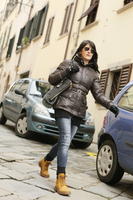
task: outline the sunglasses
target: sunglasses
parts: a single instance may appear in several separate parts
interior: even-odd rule
[[[94,50],[89,47],[84,47],[84,50],[87,51],[91,51],[91,53],[94,53]]]

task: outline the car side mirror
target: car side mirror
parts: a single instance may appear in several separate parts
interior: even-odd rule
[[[17,89],[15,89],[15,93],[24,97],[26,96],[24,93]]]

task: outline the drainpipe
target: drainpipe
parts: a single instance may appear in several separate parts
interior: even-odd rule
[[[64,56],[64,61],[66,59],[68,51],[68,49],[70,41],[72,31],[74,19],[75,19],[76,9],[77,11],[78,0],[76,0],[75,6],[72,19],[70,27],[70,32],[69,30],[68,38],[67,42]]]

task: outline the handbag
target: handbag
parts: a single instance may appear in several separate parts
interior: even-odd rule
[[[65,79],[62,81],[47,92],[43,97],[42,101],[43,105],[49,108],[51,108],[56,102],[58,97],[61,93],[67,89],[72,85],[72,81],[69,79]]]

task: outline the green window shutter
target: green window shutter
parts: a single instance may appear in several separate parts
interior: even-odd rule
[[[30,39],[31,40],[37,36],[40,35],[42,35],[46,19],[48,9],[48,5],[46,6],[42,9],[39,11],[38,12],[32,20],[31,31],[29,35]]]
[[[22,28],[21,28],[18,40],[16,49],[18,49],[18,46],[21,46],[22,42],[23,35],[24,33],[25,27],[24,27]]]
[[[0,57],[1,59],[3,49],[2,45],[3,41],[3,35],[2,33],[0,40]]]
[[[7,47],[6,46],[6,42],[8,33],[8,29],[6,28],[5,34],[4,32],[5,37],[3,45],[3,48]]]
[[[47,4],[43,10],[41,22],[40,24],[39,35],[42,35],[43,33],[44,28],[45,24],[48,11],[48,9],[49,5]]]
[[[36,26],[35,24],[36,28],[35,26],[35,32],[34,37],[35,37],[40,34],[39,33],[42,17],[43,15],[43,10],[40,10],[38,13],[36,21]]]
[[[133,1],[133,0],[124,0],[124,5],[125,5]]]
[[[132,68],[132,64],[127,65],[123,66],[121,70],[120,77],[117,90],[117,94],[120,90],[121,91],[122,88],[129,82],[131,74]]]
[[[61,36],[64,32],[64,29],[67,17],[67,13],[68,13],[69,6],[66,7],[66,8],[64,17],[62,26],[60,34]]]
[[[102,70],[101,73],[100,79],[100,83],[103,93],[105,93],[108,79],[109,75],[109,69],[105,70]]]
[[[38,21],[38,15],[35,15],[33,19],[33,22],[31,28],[30,36],[30,40],[32,40],[36,35],[36,29]]]
[[[72,9],[73,5],[75,4],[72,3],[66,7],[64,18],[61,30],[60,35],[61,35],[68,32],[68,28],[70,20]]]
[[[81,16],[78,20],[79,21],[85,17],[92,13],[93,10],[97,7],[98,7],[99,3],[100,0],[92,0],[90,6]]]
[[[11,37],[9,44],[7,53],[6,58],[12,57],[11,56],[12,52],[15,39],[15,35],[12,39]]]
[[[29,38],[31,28],[32,24],[32,20],[31,20],[29,21],[28,21],[25,27],[24,34],[23,35],[23,39],[25,37]]]
[[[2,44],[2,48],[4,48],[5,41],[6,37],[6,32],[5,30],[4,35]]]
[[[12,23],[8,29],[8,32],[6,40],[6,42],[5,46],[9,45],[8,44],[9,39],[12,26]]]
[[[48,43],[50,39],[50,36],[53,23],[54,17],[52,17],[51,19],[50,17],[48,24],[45,38],[44,44]]]

